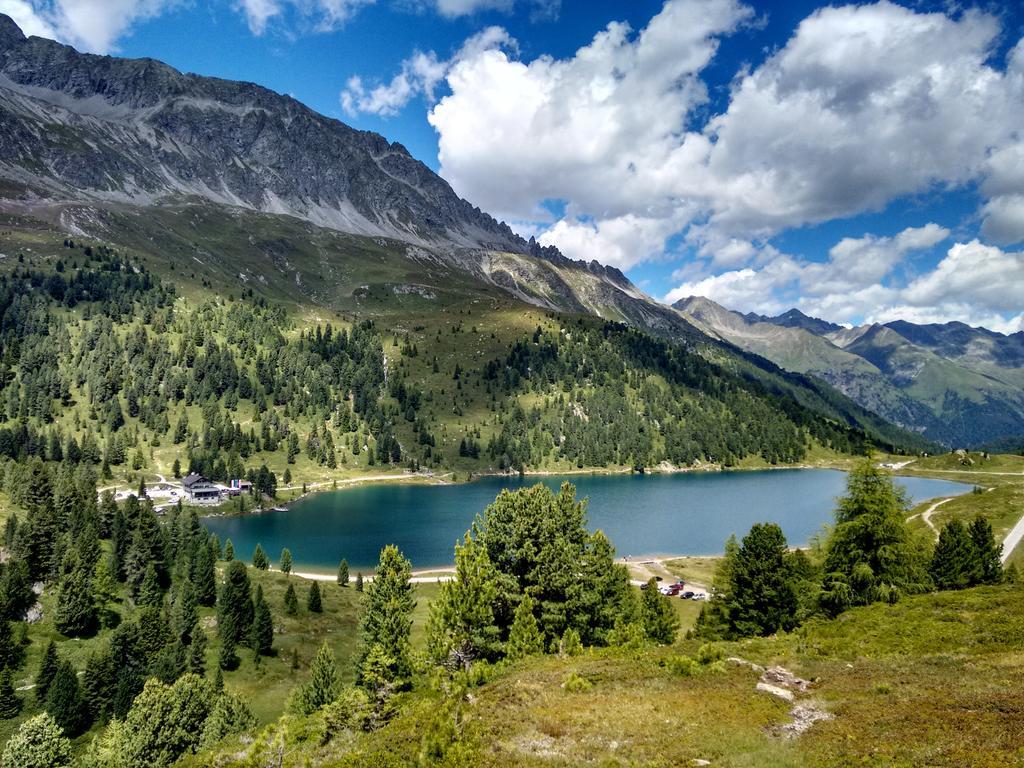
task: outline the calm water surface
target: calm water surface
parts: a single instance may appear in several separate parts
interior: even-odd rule
[[[620,556],[663,553],[701,555],[719,553],[730,534],[744,535],[754,522],[778,522],[792,545],[804,544],[831,519],[835,498],[845,490],[845,473],[835,470],[792,470],[636,475],[577,475],[569,477],[486,478],[467,484],[445,486],[377,484],[315,494],[292,504],[290,510],[243,516],[206,518],[203,523],[223,541],[230,537],[238,557],[248,560],[259,542],[275,563],[283,546],[291,549],[296,570],[333,571],[344,556],[354,570],[370,571],[383,545],[396,543],[418,570],[452,563],[453,545],[502,488],[513,489],[541,482],[556,489],[564,479],[577,485],[577,496],[587,498],[590,529],[601,529],[610,537]],[[971,486],[936,479],[904,477],[897,479],[915,501],[967,492]]]

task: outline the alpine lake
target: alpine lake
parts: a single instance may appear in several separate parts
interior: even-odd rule
[[[237,557],[248,560],[258,542],[275,564],[283,547],[291,549],[295,571],[333,573],[342,557],[348,560],[352,573],[372,571],[382,546],[395,543],[418,570],[450,565],[455,544],[501,490],[528,487],[540,482],[556,490],[564,481],[574,484],[578,498],[586,499],[589,528],[604,530],[616,548],[617,556],[708,555],[720,553],[729,535],[743,536],[755,522],[778,522],[791,545],[804,545],[831,522],[836,498],[845,491],[845,472],[827,469],[777,469],[773,470],[687,473],[487,477],[461,484],[370,483],[350,488],[313,493],[290,504],[287,509],[242,515],[207,516],[202,522],[223,541],[231,539]],[[897,477],[914,502],[970,492],[970,485],[929,478]]]

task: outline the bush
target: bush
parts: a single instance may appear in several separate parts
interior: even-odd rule
[[[701,645],[697,653],[696,660],[702,665],[708,665],[714,662],[724,659],[724,652],[722,648],[713,644],[708,643]]]
[[[562,685],[563,690],[572,693],[582,693],[588,691],[593,688],[593,683],[587,679],[574,672],[572,672]]]
[[[673,674],[685,677],[691,677],[697,675],[700,671],[700,666],[697,661],[689,657],[677,655],[671,657],[667,663],[668,668]]]

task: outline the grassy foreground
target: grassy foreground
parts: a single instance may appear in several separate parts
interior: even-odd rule
[[[1024,766],[1024,587],[1008,585],[914,597],[894,606],[876,605],[853,610],[835,620],[812,622],[795,633],[720,645],[722,654],[763,665],[780,664],[812,683],[809,691],[797,694],[796,705],[812,704],[830,715],[798,737],[789,738],[779,729],[791,720],[794,704],[755,689],[760,672],[737,662],[704,666],[692,677],[673,672],[673,658],[697,655],[699,642],[685,639],[670,648],[590,651],[574,658],[542,657],[519,662],[469,693],[459,716],[460,757],[449,765],[516,766],[600,765],[675,766],[706,760],[714,766]],[[342,733],[326,740],[317,718],[283,720],[255,738],[232,739],[215,752],[196,756],[186,765],[264,765],[262,758],[250,760],[268,742],[277,745],[275,765],[405,766],[417,764],[422,737],[438,716],[441,695],[427,685],[404,696],[402,713],[383,728],[371,733]],[[590,685],[564,685],[571,676],[584,678]]]

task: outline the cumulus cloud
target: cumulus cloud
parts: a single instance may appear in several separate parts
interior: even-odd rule
[[[107,53],[116,49],[116,41],[129,32],[136,23],[155,17],[180,4],[180,0],[0,0],[0,12],[10,15],[27,35],[37,35],[59,40],[90,52]]]
[[[368,89],[360,75],[350,77],[340,95],[342,106],[348,114],[368,113],[384,116],[395,115],[415,97],[423,96],[432,101],[435,89],[457,62],[468,57],[475,57],[489,50],[506,46],[514,48],[515,42],[502,27],[487,28],[466,40],[458,52],[450,60],[440,61],[434,52],[417,52],[402,62],[401,71],[386,83],[381,83]]]
[[[569,200],[569,218],[613,219],[631,214],[638,219],[676,217],[680,165],[688,159],[699,160],[706,151],[706,142],[700,135],[680,142],[680,131],[694,107],[707,101],[706,89],[698,74],[712,60],[720,36],[730,33],[751,16],[751,10],[733,0],[670,0],[645,28],[635,33],[626,23],[612,22],[571,58],[559,59],[543,56],[529,62],[520,61],[505,50],[491,49],[459,61],[446,76],[450,91],[427,116],[438,133],[441,171],[459,193],[503,217],[522,218],[530,214],[539,199]]]
[[[1024,330],[1021,289],[1024,284],[1024,253],[1007,251],[975,241],[953,244],[934,268],[909,277],[898,276],[899,268],[911,254],[929,249],[949,238],[949,231],[934,224],[908,229],[889,239],[875,236],[841,240],[830,250],[828,262],[817,263],[798,259],[771,249],[758,255],[756,265],[693,279],[671,290],[663,299],[670,303],[692,295],[705,296],[733,310],[774,314],[794,306],[809,314],[840,322],[885,322],[900,318],[913,322],[944,322],[958,320],[1004,332]]]
[[[735,0],[667,0],[659,13],[640,31],[614,21],[571,57],[522,60],[505,45],[483,46],[450,62],[442,83],[448,90],[427,116],[438,135],[441,172],[460,194],[523,229],[548,226],[540,241],[557,245],[569,255],[626,267],[665,256],[665,244],[676,234],[716,270],[740,271],[781,231],[877,210],[898,198],[982,181],[982,234],[1003,245],[1024,239],[1023,152],[1016,143],[1024,120],[1024,41],[1013,49],[1002,67],[992,54],[1001,30],[997,18],[981,12],[921,13],[889,2],[821,8],[802,21],[784,46],[735,78],[726,110],[700,124],[698,108],[708,101],[701,73],[713,59],[721,37],[733,34],[752,19],[752,10]],[[884,273],[915,244],[868,239],[839,242],[830,256],[827,279],[837,281]],[[408,66],[374,98],[355,80],[350,102],[356,110],[389,111],[427,88],[408,88]],[[538,213],[544,200],[561,200],[566,215],[556,222]],[[944,238],[938,227],[920,236]]]
[[[727,229],[770,234],[784,228],[880,209],[891,199],[939,186],[957,186],[981,175],[989,152],[1007,142],[1024,122],[1021,83],[1012,70],[1001,72],[987,63],[1000,27],[994,17],[968,10],[957,20],[940,13],[919,13],[888,2],[871,5],[821,9],[805,19],[785,46],[735,85],[727,112],[711,120],[704,132],[715,142],[706,163],[712,225]]]

